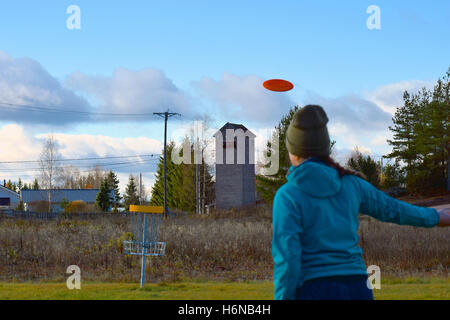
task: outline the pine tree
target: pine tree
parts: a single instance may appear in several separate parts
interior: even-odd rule
[[[101,183],[99,192],[97,193],[96,200],[96,207],[105,212],[111,207],[111,202],[110,189],[109,187],[107,178],[104,178]]]
[[[107,177],[108,185],[110,190],[113,190],[114,194],[114,198],[112,202],[112,205],[114,212],[117,212],[117,208],[120,206],[120,202],[122,198],[120,194],[119,185],[119,179],[118,179],[116,174],[112,171],[110,171]]]
[[[438,80],[433,90],[423,89],[417,93],[412,95],[405,91],[404,96],[404,105],[398,108],[393,119],[394,126],[388,128],[394,133],[392,141],[388,140],[389,144],[393,146],[393,151],[385,157],[405,162],[406,166],[403,170],[406,174],[405,182],[410,193],[422,193],[436,189],[445,189],[448,173],[449,144],[450,126],[449,128],[450,111],[449,86],[450,68],[444,78]]]
[[[139,202],[138,194],[137,193],[137,189],[133,175],[130,174],[129,180],[127,185],[126,188],[124,196],[124,202],[126,211],[129,211],[129,206],[132,205],[137,205]]]
[[[285,116],[283,116],[279,123],[275,126],[274,141],[278,142],[279,169],[277,174],[271,176],[257,175],[256,178],[256,188],[262,199],[272,204],[272,202],[276,192],[286,181],[286,175],[290,166],[290,162],[287,149],[285,143],[286,133],[295,113],[299,110],[299,106],[293,106]],[[267,149],[266,153],[271,157],[272,143],[270,140],[267,145]]]
[[[404,177],[401,172],[401,168],[399,163],[398,161],[393,164],[386,164],[383,169],[382,178],[382,180],[380,186],[382,189],[387,190],[394,187],[400,187],[401,185],[404,181]]]
[[[393,151],[384,157],[389,158],[395,158],[404,161],[406,164],[406,170],[408,173],[413,171],[414,167],[414,162],[417,158],[417,149],[416,142],[414,139],[414,126],[418,117],[417,108],[415,108],[416,101],[416,97],[410,95],[406,90],[403,95],[404,105],[396,110],[394,117],[392,119],[394,126],[389,126],[389,130],[394,131],[393,140],[387,140],[388,144],[393,145]]]
[[[34,190],[39,190],[40,188],[39,184],[37,179],[35,177],[32,188]]]
[[[378,188],[380,186],[380,182],[381,164],[372,159],[370,155],[363,155],[357,148],[354,153],[348,160],[346,165],[352,169],[363,173],[366,177],[368,182],[369,182],[373,185]]]
[[[426,179],[425,186],[421,181],[419,190],[424,188],[431,189],[445,189],[446,187],[448,172],[447,162],[449,157],[450,142],[450,103],[449,94],[450,84],[449,80],[450,74],[450,67],[444,79],[439,79],[433,89],[428,91],[423,90],[420,96],[421,100],[420,108],[423,113],[422,120],[423,125],[417,133],[418,143],[418,150],[421,157],[421,165],[419,168],[419,175]]]
[[[173,151],[175,144],[172,140],[167,146],[166,177],[167,175],[167,205],[170,207],[180,208],[180,195],[179,191],[181,187],[180,185],[181,175],[181,169],[180,165],[174,163],[171,156]],[[164,206],[164,159],[162,155],[159,160],[157,171],[155,175],[156,180],[153,186],[152,190],[152,194],[150,202],[151,205],[160,206]]]
[[[196,198],[197,200],[196,191],[196,164],[181,164],[181,179],[179,182],[180,186],[179,190],[180,200],[179,208],[185,211],[192,212],[196,211]]]

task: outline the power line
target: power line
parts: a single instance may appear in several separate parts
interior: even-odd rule
[[[122,165],[112,165],[112,167],[108,165],[107,166],[103,166],[107,169],[119,169],[126,168],[130,167],[139,166],[153,165],[154,163],[147,162],[145,163],[133,163]],[[89,172],[93,170],[91,169],[82,171],[83,172]],[[150,161],[155,160],[157,159],[152,159],[148,160],[144,160],[146,161]]]
[[[93,166],[106,167],[119,165],[130,164],[138,165],[141,164],[143,165],[151,161],[157,160],[159,159],[154,158],[153,159],[149,159],[140,161],[141,162],[133,161],[124,162],[110,163],[97,163],[89,165],[80,166],[81,168],[85,168]],[[3,168],[5,169],[0,169],[0,171],[9,172],[30,171],[42,170],[40,169],[42,168]],[[68,168],[68,166],[64,166],[62,167],[58,167],[61,168]]]
[[[58,159],[52,161],[56,162],[77,161],[82,161],[99,160],[112,159],[131,158],[148,157],[161,156],[161,154],[150,154],[146,155],[142,155],[124,156],[112,156],[106,157],[88,158],[68,159]],[[0,164],[6,164],[25,163],[38,163],[41,161],[39,160],[20,160],[16,161],[1,161]]]
[[[17,174],[17,172],[26,171],[37,171],[41,169],[39,168],[34,168],[30,169],[12,169],[15,171],[10,171],[0,170],[0,173],[4,173],[16,176],[25,177],[34,177],[37,175],[33,174]],[[152,163],[133,163],[135,164],[118,165],[112,168],[108,166],[104,169],[120,169],[130,167],[138,166],[153,165]],[[81,173],[92,172],[92,168],[91,169],[83,170],[78,171]],[[150,159],[153,160],[157,160],[155,159]]]
[[[24,104],[20,104],[4,102],[0,101],[0,108],[16,110],[21,108],[29,111],[51,113],[66,113],[83,115],[98,116],[112,116],[123,117],[121,116],[128,117],[149,117],[153,115],[152,113],[116,113],[94,112],[74,110],[66,110],[58,109],[58,107],[54,106],[43,105],[39,106],[35,106]]]

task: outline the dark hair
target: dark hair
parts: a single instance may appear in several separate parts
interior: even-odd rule
[[[365,180],[367,180],[367,178],[364,173],[351,169],[343,167],[330,156],[320,156],[316,158],[318,158],[324,162],[324,163],[338,171],[340,177],[342,177],[345,175],[355,175]]]

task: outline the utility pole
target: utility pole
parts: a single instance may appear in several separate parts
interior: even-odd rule
[[[141,206],[142,204],[142,173],[140,173],[139,184],[139,202]]]
[[[201,158],[200,153],[201,147],[199,143],[199,139],[197,131],[197,136],[195,141],[194,144],[194,159],[196,171],[195,179],[196,195],[196,214],[200,214],[200,182],[199,175],[200,173],[199,162]]]
[[[202,201],[201,208],[202,206],[201,213],[204,214],[205,214],[206,210],[205,212],[206,193],[206,162],[204,162],[203,165],[203,184],[202,197]]]
[[[200,189],[199,172],[199,164],[196,164],[196,213],[199,214],[200,212]]]
[[[203,167],[203,185],[201,201],[201,214],[205,214],[206,212],[205,208],[206,196],[206,169],[207,165],[206,161],[202,161]],[[205,136],[207,128],[207,117],[205,113],[203,120],[202,129],[202,159],[206,159],[205,152],[206,152],[207,144],[208,144],[206,138],[205,140]]]
[[[166,174],[167,162],[166,163],[167,157],[167,126],[168,118],[177,115],[181,115],[177,113],[171,113],[167,111],[163,113],[154,113],[152,114],[157,115],[164,118],[165,122],[164,137],[164,216],[167,217],[167,178]]]

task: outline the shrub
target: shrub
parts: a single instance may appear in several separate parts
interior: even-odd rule
[[[71,213],[69,214],[76,213],[83,213],[87,212],[87,205],[84,201],[78,200],[74,201],[71,202],[71,203],[67,205],[65,209],[65,213]]]

